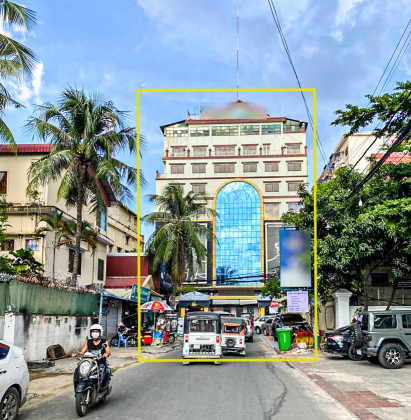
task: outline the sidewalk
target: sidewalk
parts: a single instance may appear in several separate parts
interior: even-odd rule
[[[73,385],[73,373],[78,361],[74,358],[66,358],[55,361],[55,366],[45,369],[30,370],[30,382],[27,399],[28,404],[32,404],[55,395],[62,391],[63,389]],[[121,368],[125,368],[138,363],[138,347],[119,348],[111,348],[112,353],[108,360],[113,372]],[[173,345],[155,346],[144,346],[141,348],[142,358],[157,358],[162,356],[162,355],[180,348],[180,344],[178,340]]]
[[[356,362],[319,351],[317,362],[291,362],[293,366],[302,372],[360,419],[404,420],[410,418],[411,408],[410,380],[411,366],[411,361],[407,362],[400,370],[387,370],[378,365],[373,365],[366,361]],[[280,352],[274,343],[264,337],[265,342],[276,352],[276,357],[283,358],[295,357],[288,352]]]

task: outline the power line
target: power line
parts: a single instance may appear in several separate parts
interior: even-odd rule
[[[401,37],[396,46],[382,74],[371,96],[374,96],[385,74],[396,52],[407,30],[411,22],[411,18],[403,32]],[[367,109],[369,104],[368,102]]]
[[[390,126],[395,116],[401,109],[401,108],[411,95],[411,90],[408,94],[397,108],[381,131],[378,133],[373,141],[368,147],[357,161],[350,169],[348,173],[349,174],[353,172],[357,164],[358,164],[368,151],[374,144],[382,135]],[[326,199],[327,199],[337,190],[341,183],[337,183],[337,184],[334,188],[325,198]],[[376,128],[380,125],[379,123]]]
[[[293,62],[289,48],[283,32],[281,26],[274,4],[272,0],[268,0],[272,16],[276,25],[278,31],[284,48],[300,89],[303,89],[300,81],[295,67]],[[313,130],[314,132],[314,127],[313,118],[310,110],[308,105],[303,91],[301,91],[301,96],[302,96],[306,111]],[[320,152],[322,159],[326,165],[327,161],[323,146],[317,130],[316,129],[316,134],[318,142],[318,148]]]

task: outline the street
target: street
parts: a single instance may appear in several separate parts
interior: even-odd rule
[[[161,419],[201,419],[214,418],[239,419],[287,419],[291,417],[298,419],[350,419],[354,417],[324,391],[317,387],[299,371],[284,362],[272,363],[226,363],[219,366],[211,364],[192,364],[186,367],[178,363],[142,363],[132,367],[118,371],[113,378],[113,389],[104,406],[95,406],[86,417],[94,420],[106,418],[125,419],[150,419],[154,417]],[[73,391],[70,386],[61,395],[38,404],[30,403],[21,410],[20,420],[52,419],[65,420],[77,418],[74,405]],[[248,357],[264,358],[267,348],[260,336],[255,336],[255,342],[247,344]],[[161,357],[166,358],[180,358],[179,349]]]

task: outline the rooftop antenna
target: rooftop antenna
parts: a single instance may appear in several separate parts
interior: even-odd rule
[[[238,92],[239,86],[239,23],[240,5],[239,0],[237,0],[237,56],[236,75],[237,95],[237,102],[239,99],[239,90]]]

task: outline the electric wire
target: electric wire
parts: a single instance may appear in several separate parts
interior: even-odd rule
[[[272,16],[280,36],[283,46],[288,58],[290,64],[297,81],[299,88],[302,89],[302,86],[294,64],[291,55],[285,36],[282,30],[281,26],[275,6],[272,0],[268,0]],[[314,132],[314,125],[313,118],[306,99],[303,91],[300,91],[304,104],[313,132]],[[320,152],[322,159],[326,165],[327,161],[323,146],[317,130],[315,131],[318,143],[318,148]]]

